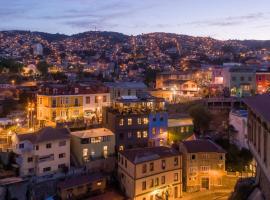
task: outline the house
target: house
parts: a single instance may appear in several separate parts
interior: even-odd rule
[[[181,156],[179,152],[171,148],[167,147],[150,147],[148,148],[142,148],[120,151],[118,155],[118,175],[120,186],[125,193],[128,198],[132,200],[173,199],[179,199],[182,195],[182,163]]]
[[[108,129],[104,128],[95,128],[86,130],[71,132],[71,151],[81,166],[83,165],[87,166],[88,170],[93,171],[101,170],[105,171],[110,172],[114,170],[114,164],[115,158],[114,160],[115,148],[115,137],[113,132]]]
[[[16,155],[16,162],[19,167],[19,172],[21,177],[34,175],[41,176],[50,174],[60,172],[69,168],[70,166],[70,138],[69,131],[65,128],[58,128],[46,127],[36,132],[24,134],[14,134],[12,137],[12,147],[13,151]]]
[[[189,192],[193,192],[203,190],[207,190],[218,187],[222,186],[222,180],[225,173],[225,151],[219,146],[213,142],[209,140],[193,140],[191,141],[184,141],[179,144],[179,150],[183,156],[183,185],[184,191]]]
[[[264,94],[248,98],[244,100],[248,110],[248,121],[247,125],[248,131],[248,142],[249,148],[254,157],[256,161],[256,181],[257,189],[262,192],[265,200],[270,200],[270,192],[269,188],[270,182],[270,135],[269,137],[270,129],[270,109],[269,105],[270,99],[270,94]]]
[[[264,93],[268,92],[270,88],[270,69],[264,68],[257,70],[256,73],[256,79],[257,93],[261,94]]]
[[[190,137],[193,133],[194,127],[192,118],[188,117],[172,116],[168,118],[168,138],[169,142],[181,141],[185,140]]]
[[[57,185],[57,194],[62,200],[79,199],[85,198],[93,195],[102,193],[105,191],[106,185],[106,177],[99,173],[96,173],[92,174],[82,175],[70,178],[60,182]]]

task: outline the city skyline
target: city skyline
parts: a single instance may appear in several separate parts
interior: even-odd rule
[[[101,2],[94,0],[81,0],[77,1],[69,0],[62,0],[42,2],[37,2],[33,0],[26,0],[10,1],[2,0],[0,11],[0,16],[2,20],[0,26],[0,30],[27,30],[54,33],[61,33],[70,35],[91,30],[119,32],[130,35],[137,35],[142,33],[159,32],[166,32],[198,36],[209,36],[218,39],[252,39],[265,40],[270,39],[270,14],[269,3],[265,0],[253,1],[255,0],[223,1],[204,0],[199,2],[183,0],[182,1],[170,0],[170,2],[163,0],[156,1],[150,0],[142,2],[119,0],[109,0],[105,2]]]

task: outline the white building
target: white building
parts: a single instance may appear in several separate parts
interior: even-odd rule
[[[246,110],[233,110],[230,112],[229,119],[229,124],[233,126],[237,132],[234,136],[234,143],[241,148],[246,148],[248,149],[247,129],[247,117],[248,115]]]
[[[23,134],[18,135],[14,134],[12,137],[12,145],[13,151],[17,156],[16,161],[19,166],[20,170],[20,176],[24,176],[35,175],[40,176],[54,173],[59,172],[65,168],[65,167],[70,168],[70,138],[69,131],[64,128],[55,128],[47,127],[33,133]]]

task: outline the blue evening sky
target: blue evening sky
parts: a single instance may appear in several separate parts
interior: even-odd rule
[[[270,39],[270,0],[0,0],[0,30],[12,30],[17,29],[58,33],[72,34],[85,31],[93,30],[106,31],[115,31],[133,35],[152,32],[168,32],[198,36],[209,36],[220,39]]]

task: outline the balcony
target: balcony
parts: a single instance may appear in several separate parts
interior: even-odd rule
[[[38,156],[37,159],[38,163],[46,162],[51,161],[55,160],[54,159],[54,154],[49,154],[51,155],[42,156]]]

